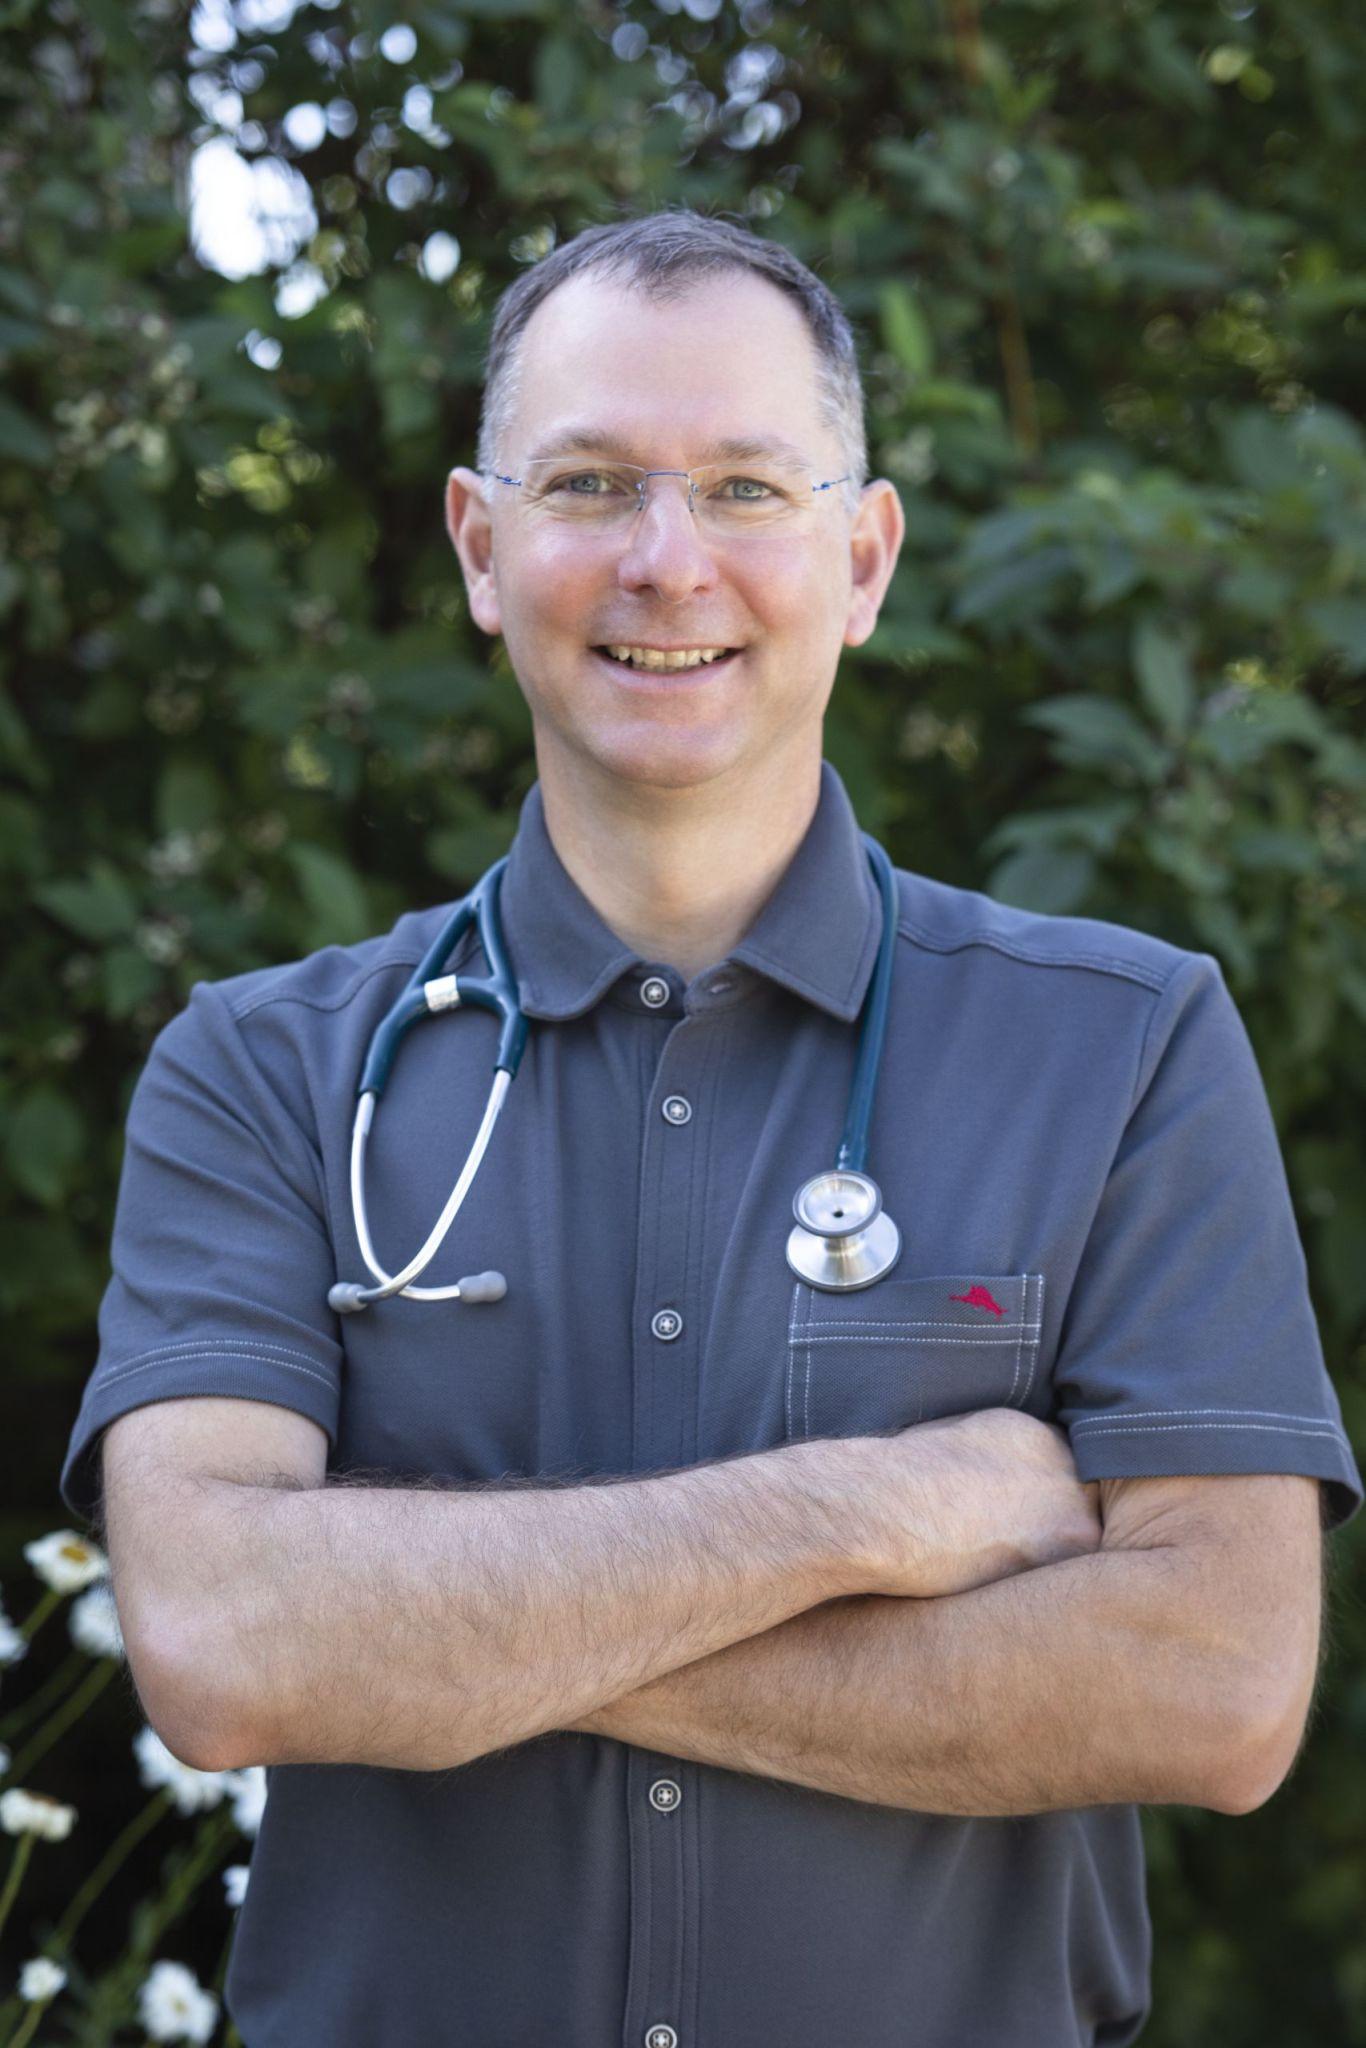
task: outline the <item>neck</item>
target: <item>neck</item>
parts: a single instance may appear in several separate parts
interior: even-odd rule
[[[547,755],[538,759],[546,826],[555,851],[572,879],[612,932],[646,960],[673,966],[686,982],[726,957],[753,924],[804,838],[820,798],[820,752],[808,749],[799,762],[769,762],[762,783],[739,788],[725,777],[704,786],[679,789],[627,783]]]

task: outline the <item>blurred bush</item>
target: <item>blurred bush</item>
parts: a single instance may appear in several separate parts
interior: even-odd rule
[[[827,740],[862,818],[904,864],[1038,908],[1110,916],[1219,956],[1254,1037],[1284,1144],[1331,1366],[1354,1441],[1366,1442],[1366,1194],[1359,1166],[1365,1080],[1366,466],[1361,370],[1366,321],[1366,18],[1301,0],[1133,0],[1114,10],[1070,0],[893,0],[861,12],[823,0],[412,0],[400,10],[283,0],[8,0],[0,9],[0,612],[0,856],[12,900],[0,1083],[6,1168],[0,1271],[13,1411],[3,1555],[53,1518],[56,1467],[92,1355],[127,1099],[147,1046],[193,984],[386,928],[402,908],[452,897],[507,845],[532,768],[529,722],[505,660],[469,623],[441,509],[446,469],[473,456],[483,347],[495,297],[520,268],[584,225],[676,201],[730,214],[792,246],[840,294],[862,336],[874,468],[903,493],[908,541],[877,635],[844,661]],[[1288,1787],[1246,1820],[1168,1809],[1147,1815],[1157,1959],[1153,2048],[1218,2037],[1226,2047],[1366,2042],[1366,1655],[1359,1529],[1335,1544],[1335,1650],[1312,1743]],[[232,281],[199,259],[188,225],[204,166],[226,157],[263,207],[264,269]]]

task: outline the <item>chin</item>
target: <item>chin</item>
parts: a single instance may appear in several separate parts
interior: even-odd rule
[[[684,788],[706,784],[729,772],[744,760],[747,751],[744,736],[732,731],[668,731],[653,730],[579,736],[579,750],[586,752],[600,770],[625,783],[658,788]]]

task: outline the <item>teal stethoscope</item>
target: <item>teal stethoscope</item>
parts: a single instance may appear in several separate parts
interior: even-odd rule
[[[506,856],[485,874],[455,910],[372,1037],[360,1077],[350,1156],[350,1187],[355,1227],[362,1257],[377,1285],[340,1281],[329,1290],[328,1303],[337,1313],[352,1313],[397,1294],[420,1300],[497,1301],[506,1293],[506,1279],[498,1271],[472,1275],[445,1287],[416,1288],[411,1283],[435,1257],[470,1189],[522,1056],[528,1032],[500,927],[499,892]],[[379,1263],[370,1236],[364,1196],[364,1157],[377,1106],[403,1035],[416,1020],[464,1005],[489,1009],[502,1021],[494,1077],[483,1119],[459,1177],[425,1244],[401,1271],[391,1276]],[[872,1106],[885,1032],[897,919],[896,883],[891,861],[876,840],[861,834],[880,892],[883,919],[879,951],[863,1009],[856,1067],[836,1166],[805,1181],[793,1200],[796,1222],[787,1240],[787,1263],[799,1279],[820,1290],[841,1291],[867,1287],[888,1273],[900,1255],[900,1232],[883,1210],[880,1189],[864,1168]],[[483,980],[442,971],[469,926],[475,925],[490,973]]]

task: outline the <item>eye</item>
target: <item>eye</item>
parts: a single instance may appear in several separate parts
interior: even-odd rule
[[[575,496],[588,497],[604,495],[617,486],[617,479],[603,469],[567,473],[554,479],[548,487],[550,491]]]
[[[721,480],[718,489],[724,491],[732,485],[736,486],[736,502],[755,503],[763,502],[765,498],[756,494],[762,493],[766,496],[772,496],[777,494],[775,486],[762,479],[751,477],[729,477]]]

